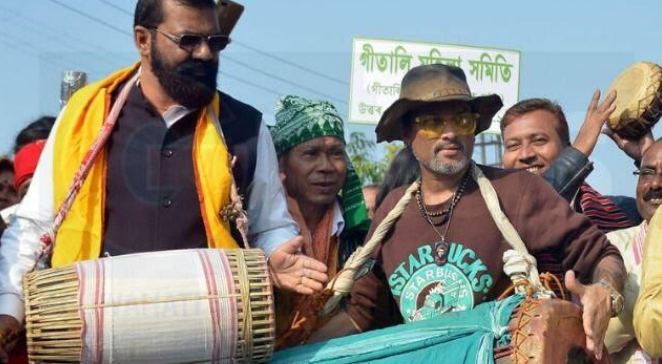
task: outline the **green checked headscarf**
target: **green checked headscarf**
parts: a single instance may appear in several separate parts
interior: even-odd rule
[[[336,109],[331,103],[324,101],[315,101],[292,95],[288,95],[281,99],[276,109],[276,124],[269,128],[279,157],[294,147],[298,145],[319,137],[330,136],[336,137],[345,143],[343,122]],[[345,227],[348,231],[358,228],[368,230],[370,223],[362,191],[362,185],[350,160],[346,154],[347,166],[346,180],[341,191],[341,202],[344,213]]]

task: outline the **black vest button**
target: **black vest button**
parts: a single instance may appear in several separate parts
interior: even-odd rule
[[[173,203],[171,199],[167,198],[166,198],[164,199],[163,199],[162,203],[163,207],[167,208],[171,206]]]

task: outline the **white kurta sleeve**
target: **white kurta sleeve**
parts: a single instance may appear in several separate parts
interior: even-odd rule
[[[59,122],[58,118],[49,137],[41,156],[28,192],[17,209],[12,222],[7,228],[1,238],[0,251],[0,314],[14,316],[20,323],[23,319],[24,311],[22,289],[22,279],[34,267],[39,254],[40,238],[50,227],[53,221],[53,163],[54,143],[56,132]]]
[[[259,132],[257,147],[257,157],[253,181],[249,186],[248,192],[249,198],[247,209],[249,221],[249,244],[253,247],[263,249],[267,257],[283,243],[297,236],[299,231],[298,226],[288,212],[285,191],[279,178],[277,157],[271,135],[262,121]]]

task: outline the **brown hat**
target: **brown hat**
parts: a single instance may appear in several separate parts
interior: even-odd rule
[[[450,101],[465,101],[469,103],[474,111],[480,114],[475,133],[479,134],[489,128],[493,117],[503,105],[501,98],[495,94],[477,97],[473,97],[467,83],[465,74],[461,68],[442,64],[432,64],[412,68],[404,77],[402,81],[400,96],[382,115],[376,128],[377,142],[386,141],[402,140],[402,118],[410,111],[427,104],[444,103]]]

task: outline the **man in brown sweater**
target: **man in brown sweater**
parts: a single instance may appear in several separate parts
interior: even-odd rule
[[[503,104],[497,94],[473,98],[461,68],[439,65],[414,67],[403,79],[400,98],[385,111],[376,130],[378,141],[403,140],[418,159],[421,173],[421,186],[413,195],[405,210],[373,254],[375,265],[371,272],[359,279],[354,287],[345,315],[340,315],[318,334],[317,339],[332,332],[345,334],[440,316],[447,312],[471,309],[479,303],[495,299],[511,283],[503,271],[503,253],[512,248],[503,238],[470,171],[475,135],[487,129],[494,115]],[[568,205],[543,179],[525,171],[508,171],[480,166],[483,172],[496,191],[502,209],[534,257],[542,252],[554,254],[562,261],[568,289],[580,297],[583,307],[583,318],[588,348],[598,357],[602,354],[603,339],[609,318],[622,308],[622,292],[625,274],[622,258],[617,249],[584,217],[571,210]],[[405,187],[393,191],[375,213],[369,237],[405,193]]]

